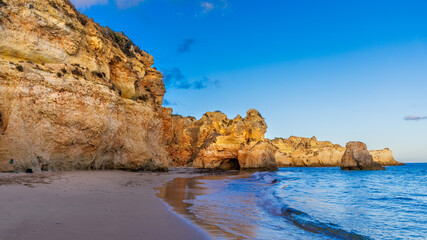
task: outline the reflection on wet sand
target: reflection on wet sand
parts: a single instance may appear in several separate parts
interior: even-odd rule
[[[222,211],[215,211],[213,208],[209,213],[209,220],[205,222],[200,221],[189,209],[193,205],[185,200],[194,200],[198,196],[211,194],[218,190],[220,186],[215,186],[215,184],[226,184],[227,180],[250,177],[251,173],[235,171],[230,171],[217,175],[200,176],[189,178],[176,178],[166,183],[161,187],[156,190],[160,191],[157,196],[165,201],[177,213],[190,220],[197,225],[203,228],[210,234],[216,238],[240,239],[241,237],[226,231],[215,225],[208,224],[208,222],[216,222],[221,221],[222,216],[217,215]],[[255,236],[253,227],[249,227],[245,224],[235,223],[235,226],[241,231],[245,231],[244,235],[249,236]],[[212,181],[214,180],[222,180],[220,181]]]

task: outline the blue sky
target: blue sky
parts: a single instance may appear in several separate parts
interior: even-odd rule
[[[427,26],[427,1],[328,1],[284,0],[280,1],[234,0],[72,0],[81,11],[102,25],[125,33],[139,46],[154,56],[156,68],[163,72],[167,90],[165,98],[176,114],[200,117],[204,112],[220,110],[232,118],[239,114],[243,116],[249,108],[257,108],[265,118],[269,128],[266,137],[315,136],[320,140],[328,140],[343,145],[348,141],[357,140],[365,142],[369,149],[391,148],[397,160],[405,162],[427,162]]]

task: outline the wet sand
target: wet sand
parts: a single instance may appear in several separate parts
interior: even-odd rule
[[[188,210],[193,205],[184,200],[192,200],[201,195],[211,194],[212,193],[219,189],[219,186],[209,186],[204,182],[207,180],[223,180],[216,183],[218,183],[233,179],[250,177],[253,173],[251,172],[227,171],[229,172],[219,172],[215,174],[189,177],[178,177],[165,183],[162,187],[158,188],[159,192],[157,196],[163,199],[167,204],[171,206],[172,210],[190,221],[194,224],[206,230],[211,237],[222,239],[239,239],[239,236],[226,232],[214,225],[207,224],[197,220],[197,217]],[[214,218],[217,216],[212,216],[210,217]]]
[[[209,237],[205,232],[170,210],[168,206],[160,199],[155,196],[156,192],[155,188],[161,187],[165,183],[177,177],[184,178],[197,176],[201,174],[178,171],[167,173],[134,173],[118,171],[86,171],[82,172],[48,173],[22,174],[0,174],[0,239],[26,240],[27,239],[60,240],[77,239],[81,240],[114,239],[208,239]]]

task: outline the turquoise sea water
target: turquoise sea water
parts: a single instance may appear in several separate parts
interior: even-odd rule
[[[211,225],[218,229],[215,238],[256,239],[427,239],[427,164],[408,164],[404,166],[387,167],[386,171],[342,171],[338,168],[283,168],[276,172],[255,173],[250,178],[213,180],[199,180],[199,183],[209,190],[209,194],[197,196],[193,199],[184,200],[197,221],[206,225]]]

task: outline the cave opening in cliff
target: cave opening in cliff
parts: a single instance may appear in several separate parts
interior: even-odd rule
[[[219,169],[224,170],[240,170],[240,165],[238,159],[229,159],[225,160],[220,164]]]

